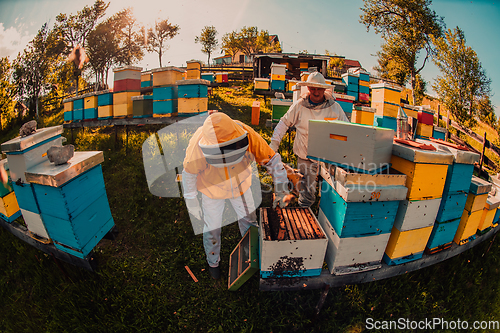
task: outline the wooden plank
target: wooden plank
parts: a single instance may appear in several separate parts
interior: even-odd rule
[[[311,239],[315,239],[315,233],[313,229],[309,220],[308,216],[303,213],[304,209],[302,208],[297,208],[295,210],[299,218],[302,222],[302,223],[306,228],[311,238]]]
[[[267,213],[267,209],[269,208],[263,208],[261,209],[262,215],[262,220],[261,222],[266,240],[271,240],[271,236],[268,218]]]
[[[288,235],[289,239],[294,240],[296,239],[292,226],[292,224],[289,219],[287,214],[286,213],[286,209],[281,209],[281,212],[285,221],[286,228],[288,232]]]
[[[295,224],[299,234],[299,238],[297,239],[307,239],[307,237],[304,230],[303,229],[302,225],[295,215],[294,216],[293,211],[292,209],[288,209],[287,211],[288,215]]]
[[[317,221],[315,217],[313,217],[309,210],[310,209],[305,209],[304,212],[308,217],[311,222],[311,226],[312,226],[318,238],[323,238],[324,236],[324,235],[320,227],[319,226]]]
[[[301,216],[297,211],[297,209],[292,209],[293,213],[298,225],[301,225],[303,231],[305,235],[306,236],[302,239],[312,239],[312,236],[309,231],[306,224],[305,225],[305,221],[303,221]]]
[[[284,240],[285,238],[286,232],[286,228],[283,216],[281,210],[282,209],[278,206],[276,209],[276,212],[279,219],[279,227],[278,231],[277,240]]]
[[[287,221],[288,220],[293,231],[294,239],[297,240],[301,239],[300,233],[295,222],[294,221],[293,216],[288,215],[289,211],[289,209],[283,209],[282,211],[286,217]]]
[[[311,277],[268,279],[260,279],[260,290],[263,291],[317,289],[323,288],[328,285],[332,288],[348,285],[358,284],[376,281],[400,275],[430,266],[444,261],[466,251],[471,248],[490,238],[500,230],[500,227],[495,227],[486,233],[467,243],[460,246],[453,244],[449,249],[433,254],[424,254],[422,258],[417,260],[394,266],[390,266],[383,262],[380,269],[343,275],[333,275],[325,268],[319,276]]]

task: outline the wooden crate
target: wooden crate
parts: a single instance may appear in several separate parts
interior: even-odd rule
[[[370,86],[372,93],[372,102],[386,102],[395,104],[399,105],[400,103],[402,87],[394,84],[384,83],[380,83],[376,84],[371,84]]]
[[[340,237],[326,217],[322,210],[319,210],[318,221],[328,237],[328,243],[326,252],[325,261],[331,274],[341,275],[376,269],[380,268],[383,256],[390,234],[390,233],[381,234],[362,237]]]
[[[436,199],[414,201],[404,200],[400,202],[394,225],[401,231],[405,231],[414,229],[423,228],[434,225],[435,219],[439,209],[441,201],[441,197]]]
[[[297,277],[314,276],[320,275],[324,260],[327,244],[327,239],[323,230],[309,208],[285,208],[277,210],[277,214],[281,214],[280,223],[273,222],[272,208],[260,208],[260,270],[261,278]],[[284,229],[284,240],[279,240],[280,233],[282,234]]]
[[[465,244],[471,240],[475,239],[475,235],[479,225],[483,212],[482,209],[472,212],[464,210],[456,233],[453,240],[456,244],[461,245]]]
[[[394,133],[392,130],[364,125],[337,121],[309,120],[308,154],[308,158],[342,166],[358,172],[367,173],[378,173],[382,170],[388,168],[391,157]]]
[[[421,258],[432,231],[433,226],[423,228],[415,229],[405,231],[401,231],[395,227],[392,230],[390,238],[387,245],[383,259],[388,265],[397,265],[416,260]]]

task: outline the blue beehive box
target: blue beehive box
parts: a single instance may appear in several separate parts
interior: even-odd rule
[[[438,127],[434,127],[433,132],[432,138],[439,139],[444,141],[446,137],[446,132],[447,132],[446,128]]]
[[[182,85],[178,85],[178,92],[177,97],[180,98],[206,98],[208,95],[208,90],[207,85],[203,84],[180,84]],[[200,81],[202,80],[198,80],[194,79],[194,81]],[[183,80],[186,81],[192,81],[190,80]]]
[[[101,91],[96,93],[97,97],[97,102],[98,106],[102,106],[113,105],[113,92],[112,92],[108,90],[104,90],[106,91]]]
[[[77,152],[69,162],[62,165],[55,165],[48,160],[29,170],[26,174],[26,178],[32,185],[44,224],[50,237],[58,249],[80,258],[86,258],[99,241],[113,228],[114,223],[107,198],[100,164],[103,160],[103,153],[98,151],[91,152]]]
[[[271,83],[271,90],[281,91],[285,91],[285,81],[277,80],[272,80]]]
[[[177,99],[173,99],[169,100],[164,100],[158,101],[154,100],[153,103],[153,115],[157,115],[172,114],[177,112]]]
[[[352,90],[351,89],[350,91],[348,86],[347,95],[354,97],[354,98],[357,102],[358,98],[358,94],[359,94],[357,90],[356,91]]]
[[[177,86],[167,86],[165,87],[154,87],[153,90],[153,100],[156,101],[169,100],[177,98],[177,94],[178,94],[177,90]]]
[[[65,123],[67,121],[72,121],[73,119],[73,111],[65,111],[63,117],[64,115],[64,119]]]
[[[201,73],[201,79],[209,81],[211,83],[215,82],[214,81],[215,76],[214,73]]]
[[[84,107],[84,99],[82,98],[77,98],[73,100],[73,110],[78,109],[83,109]]]
[[[432,232],[426,247],[428,249],[438,249],[442,248],[453,241],[454,236],[460,223],[460,217],[455,219],[454,219],[443,222],[437,222],[434,224]]]
[[[374,114],[374,125],[378,127],[382,127],[391,129],[395,131],[397,131],[397,122],[396,118],[387,116],[381,116],[376,114],[375,116]]]
[[[367,86],[365,86],[359,85],[358,88],[359,93],[369,94],[370,92],[370,88]]]
[[[356,87],[359,83],[359,75],[350,73],[346,73],[342,74],[342,80],[348,87],[351,85],[356,85]]]
[[[84,109],[83,115],[83,119],[87,120],[92,119],[96,119],[98,115],[98,108],[90,108],[88,109]]]

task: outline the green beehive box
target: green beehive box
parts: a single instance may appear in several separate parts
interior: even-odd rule
[[[258,228],[251,226],[231,254],[229,262],[229,267],[228,290],[235,291],[241,287],[253,274],[259,270],[259,253],[258,249],[259,243]]]
[[[278,122],[281,118],[288,110],[293,103],[293,99],[271,99],[272,111],[272,121],[274,122]]]
[[[152,116],[153,112],[153,96],[151,95],[141,95],[139,96],[134,96],[130,99],[132,99],[133,107],[133,117],[136,118]]]

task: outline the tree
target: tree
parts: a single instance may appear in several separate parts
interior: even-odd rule
[[[13,109],[14,99],[13,101],[14,93],[14,87],[11,81],[12,67],[7,57],[2,57],[4,58],[0,58],[0,107],[1,127],[11,119],[13,115]]]
[[[281,52],[281,48],[279,42],[275,43],[271,43],[271,38],[267,30],[261,30],[259,31],[257,27],[248,27],[244,26],[239,32],[235,31],[225,34],[222,39],[222,49],[226,55],[230,55],[233,59],[237,52],[240,51],[244,54],[250,57],[252,53],[263,52]]]
[[[45,23],[34,38],[23,52],[23,55],[19,54],[14,64],[14,72],[13,76],[17,89],[16,93],[19,98],[28,100],[29,110],[30,115],[38,115],[39,97],[50,92],[56,83],[55,78],[59,66],[64,63],[61,58],[61,54],[65,46],[59,31],[49,29],[47,23]]]
[[[168,22],[168,19],[162,20],[155,20],[155,25],[153,28],[149,28],[147,34],[147,38],[148,42],[147,47],[148,52],[154,52],[158,54],[159,58],[159,64],[162,68],[162,55],[169,47],[166,43],[167,39],[171,39],[177,35],[179,30],[180,29],[178,25],[173,25]]]
[[[489,96],[483,96],[477,100],[478,116],[481,121],[486,123],[492,127],[496,129],[497,127],[497,118],[495,114],[493,105]]]
[[[65,53],[68,54],[75,46],[79,45],[85,48],[88,36],[98,23],[98,20],[104,16],[109,4],[101,0],[96,0],[92,7],[86,6],[80,11],[78,11],[76,15],[67,15],[62,13],[56,16],[56,23],[53,29],[59,31],[66,45]]]
[[[471,47],[467,46],[464,34],[460,28],[457,27],[453,30],[449,29],[443,37],[433,38],[433,42],[436,47],[436,53],[433,59],[434,63],[439,69],[441,73],[437,78],[433,87],[441,101],[454,116],[460,124],[472,127],[476,124],[475,118],[478,114],[479,110],[480,101],[489,96],[491,91],[490,86],[491,80],[487,77],[485,72],[481,65],[476,53]]]
[[[405,83],[410,81],[413,91],[417,86],[417,75],[422,71],[433,52],[431,40],[431,36],[440,37],[444,28],[444,22],[442,17],[438,17],[435,12],[430,9],[431,0],[364,0],[364,7],[360,9],[365,13],[360,16],[360,22],[366,25],[368,31],[372,26],[376,33],[380,33],[386,42],[385,46],[379,54],[379,67],[383,73],[393,73],[400,80],[399,76],[405,75]],[[417,66],[418,55],[422,51],[426,52],[421,66]]]
[[[201,43],[202,47],[201,51],[209,56],[206,64],[210,65],[210,57],[212,52],[216,49],[218,45],[218,41],[216,37],[218,33],[214,26],[205,26],[202,30],[200,36],[195,36],[195,43]]]
[[[139,27],[136,19],[133,15],[131,8],[127,8],[114,15],[116,22],[116,27],[119,36],[120,46],[120,56],[119,63],[126,65],[130,65],[137,61],[141,61],[144,55],[143,50],[144,32]]]

